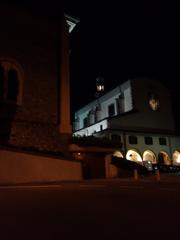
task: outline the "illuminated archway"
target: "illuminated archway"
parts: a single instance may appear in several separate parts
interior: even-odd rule
[[[127,154],[126,155],[126,159],[140,163],[142,163],[142,158],[140,154],[139,154],[137,150],[135,150],[131,149],[133,150],[128,150]]]
[[[160,151],[160,153],[158,155],[158,163],[161,164],[170,165],[171,164],[171,160],[168,154],[169,153],[163,152],[165,151]]]
[[[115,151],[113,154],[114,158],[115,157],[123,158],[123,156],[122,152],[118,151]]]
[[[173,164],[174,165],[180,165],[180,152],[176,150],[177,151],[174,151],[172,156]]]
[[[157,163],[157,159],[154,152],[150,150],[146,150],[145,152],[144,150],[143,157],[143,161],[148,161],[148,160],[152,162],[153,163]]]

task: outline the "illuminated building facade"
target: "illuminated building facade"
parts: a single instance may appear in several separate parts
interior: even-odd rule
[[[140,78],[129,80],[116,87],[77,111],[75,113],[74,132],[74,136],[88,136],[93,135],[99,137],[106,137],[121,141],[123,145],[122,149],[117,149],[116,155],[124,157],[130,160],[136,161],[140,163],[149,160],[154,163],[172,164],[179,165],[180,161],[179,153],[180,149],[180,136],[176,135],[171,104],[171,98],[170,91],[162,85],[159,81],[150,79],[143,79]]]

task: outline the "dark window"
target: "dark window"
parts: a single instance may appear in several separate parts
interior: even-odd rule
[[[17,101],[18,91],[19,86],[18,85],[18,81],[17,72],[14,70],[9,70],[8,75],[8,85],[7,100],[14,101],[16,102]]]
[[[167,145],[166,138],[159,138],[159,144],[162,145]]]
[[[114,104],[112,104],[108,106],[108,114],[109,116],[113,116],[115,113],[115,109]]]
[[[152,145],[153,144],[153,140],[152,137],[147,136],[146,138],[145,136],[145,144],[148,145]]]
[[[129,143],[132,144],[137,144],[137,137],[135,136],[129,136]]]
[[[4,92],[4,70],[2,66],[0,64],[0,102],[3,98]]]
[[[111,140],[120,141],[121,141],[121,136],[116,134],[112,134],[111,136]]]
[[[83,119],[83,126],[84,128],[88,126],[88,118],[87,117]]]
[[[103,125],[100,125],[100,131],[104,130],[103,129]]]

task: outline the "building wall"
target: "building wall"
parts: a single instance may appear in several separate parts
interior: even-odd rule
[[[151,133],[147,134],[148,133],[144,134],[136,133],[137,134],[131,133],[126,133],[126,151],[127,151],[131,149],[136,149],[141,154],[141,158],[145,150],[150,150],[155,153],[155,154],[157,157],[160,151],[164,151],[164,152],[168,153],[169,156],[171,152],[170,150],[170,147],[168,139],[170,139],[166,136],[158,135],[152,135]],[[131,144],[130,145],[128,137],[131,136],[136,136],[137,138],[137,144]],[[152,137],[153,143],[154,144],[150,145],[145,144],[145,136],[149,136]],[[166,139],[167,143],[167,145],[160,145],[159,143],[159,139],[160,137],[164,137]],[[180,143],[180,139],[179,137],[179,141]]]
[[[41,150],[56,151],[61,151],[62,149],[61,138],[58,127],[59,123],[59,103],[60,71],[61,65],[60,61],[61,27],[61,22],[58,20],[43,14],[35,13],[28,9],[20,8],[16,8],[9,5],[2,5],[0,8],[0,27],[1,31],[0,46],[0,62],[7,61],[20,66],[22,73],[22,99],[21,104],[15,105],[11,111],[10,107],[7,103],[4,108],[1,105],[0,112],[1,112],[0,117],[1,126],[6,126],[7,130],[3,130],[6,128],[0,128],[1,140],[3,135],[8,134],[8,144],[17,146],[36,147]],[[11,116],[9,118],[9,112],[11,112]],[[61,9],[59,9],[60,15],[61,13]]]
[[[85,127],[84,124],[84,119],[89,117],[88,113],[89,114],[92,109],[95,115],[97,106],[99,107],[100,111],[100,116],[97,120],[95,116],[95,120],[96,119],[94,123],[109,117],[108,107],[113,104],[114,106],[114,116],[119,115],[117,114],[122,113],[130,111],[133,109],[132,94],[131,83],[130,81],[126,81],[126,82],[108,92],[96,100],[95,100],[82,108],[78,111],[76,111],[75,115],[75,119],[78,119],[78,124],[76,124],[76,131]],[[89,121],[87,126],[92,125]],[[123,98],[121,102],[120,97],[123,96]]]
[[[134,108],[137,112],[137,114],[132,115],[131,120],[129,117],[128,122],[129,125],[143,128],[158,129],[170,130],[174,130],[174,124],[172,108],[171,101],[171,97],[169,89],[168,89],[162,85],[159,81],[155,80],[147,79],[135,79],[130,82],[132,82],[133,96]],[[149,95],[152,93],[156,94],[159,99],[160,106],[158,110],[157,111],[153,111],[149,106]],[[125,124],[124,121],[123,124]],[[126,118],[125,121],[127,120]]]
[[[35,121],[49,123],[57,123],[57,104],[58,64],[57,60],[58,56],[57,41],[57,34],[58,26],[55,21],[50,21],[44,16],[33,15],[29,10],[15,9],[12,7],[0,7],[0,27],[1,31],[0,48],[0,59],[13,59],[21,65],[24,72],[24,76],[22,106],[16,110],[15,119],[21,121],[27,120],[30,121]]]
[[[28,183],[32,183],[56,182],[66,180],[82,180],[82,167],[80,161],[69,160],[58,158],[49,157],[43,156],[24,153],[10,151],[0,149],[0,180],[1,184],[7,184]]]
[[[180,153],[180,137],[176,136],[172,136],[169,141],[170,147],[171,145],[171,153],[173,153],[175,151],[179,151]]]
[[[98,102],[101,107],[101,119],[107,118],[109,117],[108,110],[108,105],[114,104],[115,110],[113,116],[118,116],[107,120],[109,128],[114,129],[122,128],[137,129],[161,130],[168,131],[174,131],[174,123],[171,102],[171,98],[169,90],[164,87],[160,82],[152,80],[146,79],[135,79],[127,81],[114,89],[98,99]],[[88,116],[88,112],[92,109],[96,107],[97,101],[92,102],[75,113],[79,120],[79,125],[77,130],[86,127],[83,124],[83,119]],[[160,108],[156,111],[152,110],[149,105],[149,93],[156,93],[159,99],[160,104]],[[118,101],[123,101],[123,111],[118,110]],[[123,100],[119,98],[122,92],[124,99]]]

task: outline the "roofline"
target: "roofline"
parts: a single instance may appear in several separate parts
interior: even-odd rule
[[[78,18],[74,17],[71,16],[65,13],[64,12],[64,16],[69,27],[69,32],[70,34],[75,27],[80,21]]]

